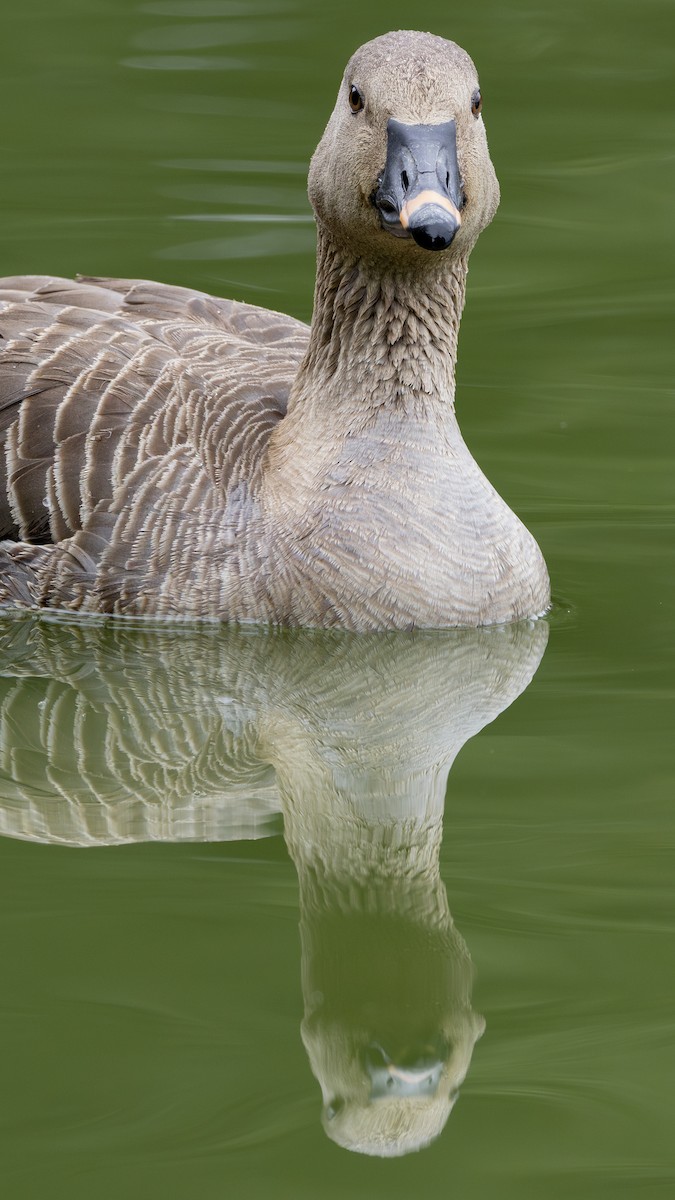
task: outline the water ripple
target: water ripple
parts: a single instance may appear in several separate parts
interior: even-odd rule
[[[150,15],[201,18],[252,16],[294,11],[294,6],[275,0],[159,0],[140,5],[139,12]]]
[[[184,214],[175,214],[170,219],[178,221],[184,221],[214,223],[261,223],[284,224],[301,224],[314,225],[314,219],[311,215],[270,213],[246,213]]]
[[[157,257],[164,259],[179,260],[185,259],[200,261],[289,256],[295,256],[300,253],[313,253],[315,245],[314,230],[291,228],[286,229],[282,239],[275,231],[263,232],[244,237],[220,238],[189,242],[167,248],[158,252]]]
[[[121,65],[133,69],[161,71],[221,71],[250,69],[251,64],[244,60],[220,56],[191,56],[174,54],[169,56],[163,55],[129,57],[121,60]]]
[[[156,51],[178,51],[206,49],[222,46],[295,40],[302,28],[298,23],[286,20],[282,22],[229,21],[189,24],[184,23],[145,30],[132,39],[132,43],[137,49]]]
[[[307,163],[279,161],[247,160],[229,159],[177,159],[175,160],[162,160],[157,165],[168,169],[200,172],[256,174],[296,174],[304,176],[307,172]]]
[[[176,200],[184,200],[203,204],[236,205],[244,208],[255,207],[265,209],[273,206],[282,210],[286,209],[297,210],[299,203],[304,197],[304,188],[279,187],[273,188],[266,183],[249,186],[232,183],[202,183],[175,185],[163,188],[161,194]]]

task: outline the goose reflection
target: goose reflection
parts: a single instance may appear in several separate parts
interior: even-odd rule
[[[43,842],[89,847],[147,840],[224,840],[262,836],[282,829],[299,878],[304,1013],[301,1035],[323,1098],[323,1126],[332,1140],[351,1150],[382,1156],[400,1155],[425,1146],[442,1132],[485,1024],[471,1007],[473,968],[467,946],[453,923],[438,866],[447,773],[464,743],[505,709],[530,682],[545,649],[548,627],[540,622],[449,633],[355,635],[306,631],[266,631],[21,619],[4,621],[1,630],[0,834]]]

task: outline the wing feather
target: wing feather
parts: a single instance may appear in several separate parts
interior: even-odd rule
[[[210,547],[228,489],[253,478],[272,430],[285,414],[289,389],[307,345],[308,328],[291,317],[182,288],[136,280],[85,278],[75,281],[46,276],[0,278],[0,537],[9,539],[2,553],[0,599],[11,603],[50,603],[53,594],[72,606],[119,607],[137,588],[180,602],[181,588],[206,589],[193,549],[179,554],[178,547],[192,537]]]

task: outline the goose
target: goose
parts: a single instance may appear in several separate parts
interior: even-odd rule
[[[0,603],[13,607],[371,631],[484,625],[540,616],[550,606],[549,576],[538,544],[487,480],[461,437],[454,406],[455,361],[470,251],[496,211],[500,192],[487,147],[479,82],[472,60],[457,44],[429,33],[398,30],[358,48],[346,67],[332,115],[311,162],[308,189],[317,224],[317,272],[311,327],[277,312],[164,284],[121,279],[22,277],[0,279]]]

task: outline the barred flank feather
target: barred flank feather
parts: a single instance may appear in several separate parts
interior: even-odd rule
[[[130,281],[73,281],[42,276],[0,279],[0,537],[14,540],[1,551],[0,602],[18,605],[56,604],[60,607],[94,607],[107,612],[130,606],[142,611],[152,605],[151,596],[136,597],[136,589],[170,569],[172,539],[185,534],[191,514],[180,510],[180,499],[206,520],[208,512],[222,510],[235,477],[254,479],[268,437],[285,412],[288,391],[308,342],[308,328],[287,316],[161,284]],[[174,513],[169,521],[158,519],[162,505]],[[212,604],[198,615],[222,615]],[[120,506],[120,497],[134,501]]]

